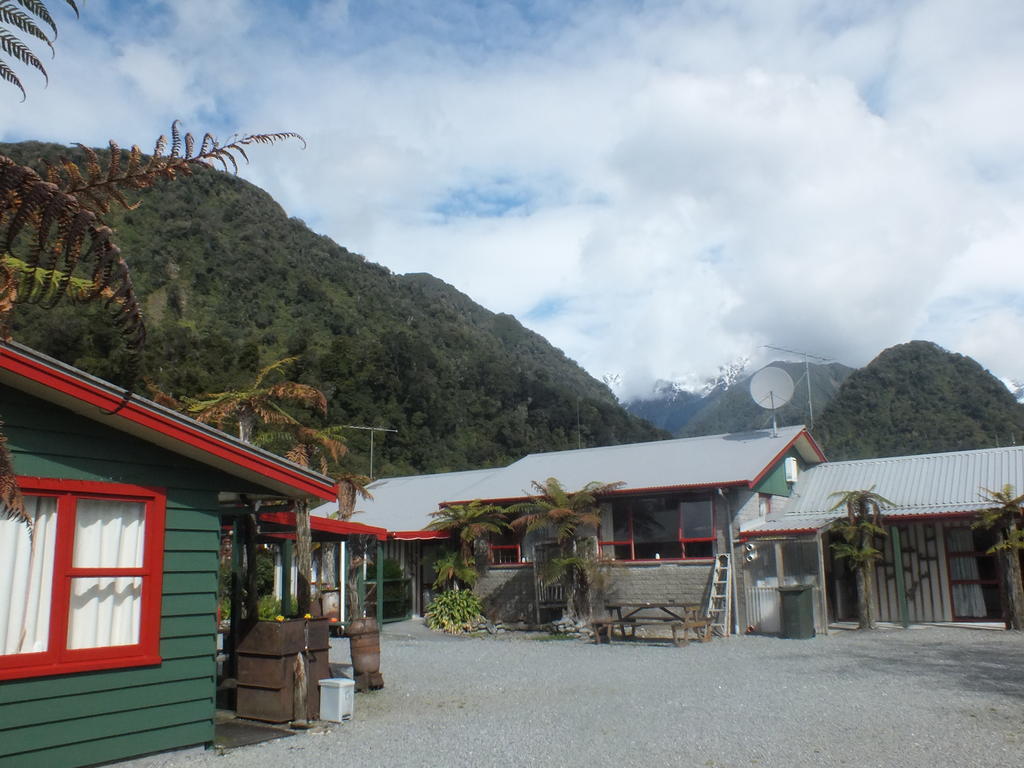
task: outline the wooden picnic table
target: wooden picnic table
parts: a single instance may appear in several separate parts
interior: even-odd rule
[[[591,622],[595,643],[600,643],[603,631],[610,645],[615,628],[619,630],[621,638],[626,639],[626,629],[630,628],[630,636],[635,637],[636,626],[668,626],[672,629],[673,643],[678,646],[689,643],[689,632],[693,630],[696,637],[705,642],[711,639],[711,620],[703,615],[701,604],[668,601],[657,602],[605,603],[610,615],[605,618],[596,618]]]

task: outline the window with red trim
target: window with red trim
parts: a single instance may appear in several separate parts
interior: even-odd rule
[[[164,494],[154,489],[120,484],[19,477],[29,522],[0,517],[0,680],[154,664],[159,663],[159,641],[165,501]]]
[[[521,535],[520,531],[508,531],[499,534],[494,532],[489,538],[489,562],[493,565],[505,565],[518,564],[522,561]]]
[[[619,560],[645,560],[707,558],[714,556],[714,504],[710,495],[681,495],[616,498],[604,512],[600,533],[600,546],[603,557]]]

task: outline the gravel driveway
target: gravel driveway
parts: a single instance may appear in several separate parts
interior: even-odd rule
[[[881,630],[873,633],[842,631],[810,640],[741,637],[676,648],[669,644],[596,646],[579,641],[545,640],[514,633],[482,638],[447,638],[409,623],[387,627],[382,642],[384,691],[356,695],[354,721],[324,730],[225,753],[190,753],[156,763],[162,766],[270,767],[387,766],[696,766],[722,768],[740,766],[928,766],[1024,766],[1024,638],[1007,632],[944,627]]]

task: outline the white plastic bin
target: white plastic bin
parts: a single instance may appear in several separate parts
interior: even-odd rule
[[[354,707],[354,681],[346,678],[328,678],[319,680],[320,692],[320,716],[322,720],[342,723],[351,719]]]

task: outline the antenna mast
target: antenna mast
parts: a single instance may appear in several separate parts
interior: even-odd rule
[[[772,345],[762,345],[762,348],[798,355],[803,357],[805,365],[805,376],[807,389],[809,418],[808,428],[813,429],[814,422],[813,401],[809,363],[809,359],[814,359],[821,363],[826,363],[833,362],[834,359],[813,354]]]
[[[372,426],[342,425],[346,428],[365,430],[370,432],[370,464],[369,475],[372,481],[374,477],[374,433],[378,431],[385,432],[398,433],[397,429]]]

